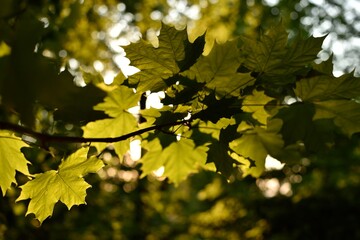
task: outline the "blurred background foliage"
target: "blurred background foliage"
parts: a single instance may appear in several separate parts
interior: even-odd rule
[[[53,134],[82,135],[78,125],[100,117],[91,112],[91,107],[102,99],[108,86],[120,69],[127,75],[136,71],[130,65],[121,46],[136,41],[142,36],[156,45],[156,37],[162,21],[180,28],[188,27],[190,39],[194,39],[206,31],[207,52],[215,41],[223,42],[240,34],[252,36],[263,29],[280,21],[289,29],[289,37],[328,34],[323,50],[319,55],[319,61],[327,59],[333,50],[335,57],[335,74],[352,71],[359,63],[360,2],[356,0],[302,1],[268,0],[131,0],[124,1],[112,0],[0,0],[0,70],[1,120],[18,122],[20,112],[23,116],[31,116],[36,112],[36,119],[24,118],[20,120],[36,129]],[[240,180],[240,176],[233,175],[228,183],[222,176],[206,171],[191,177],[176,188],[160,177],[160,173],[141,179],[136,157],[129,155],[119,157],[110,149],[101,156],[108,165],[97,174],[90,175],[87,180],[94,186],[88,190],[87,205],[72,208],[69,212],[61,203],[56,205],[54,215],[41,226],[30,216],[25,217],[26,207],[24,202],[14,203],[19,193],[15,188],[0,199],[0,239],[217,239],[360,239],[360,209],[358,202],[360,195],[360,139],[357,135],[348,140],[337,136],[334,150],[306,157],[277,169],[269,170],[259,179],[246,178]],[[74,146],[62,145],[56,153],[35,148],[22,150],[32,164],[30,171],[35,173],[55,168],[59,164],[61,155],[71,151]],[[83,86],[86,73],[98,74],[98,79],[89,79],[101,86],[103,90],[89,86],[81,88],[74,85]],[[19,174],[18,183],[27,181]],[[59,98],[59,102],[53,102],[54,94]]]

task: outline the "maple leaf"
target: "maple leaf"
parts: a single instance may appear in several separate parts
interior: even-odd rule
[[[287,48],[287,53],[283,60],[283,65],[278,67],[277,71],[282,72],[283,75],[291,74],[299,70],[313,62],[317,57],[318,53],[322,50],[322,45],[324,40],[326,36],[315,38],[312,36],[304,40],[296,39],[294,43]]]
[[[85,204],[86,190],[91,186],[82,178],[89,173],[94,173],[104,166],[102,161],[94,157],[87,159],[88,148],[82,148],[69,156],[59,165],[58,170],[51,170],[44,173],[34,175],[34,179],[28,182],[20,187],[22,190],[20,195],[16,201],[30,199],[30,201],[26,215],[33,213],[38,220],[42,223],[46,218],[52,215],[55,204],[59,201],[63,202],[67,207],[69,209],[75,205]]]
[[[20,150],[23,147],[29,146],[26,144],[19,138],[10,132],[1,130],[0,133],[0,185],[3,196],[5,196],[7,190],[10,189],[12,183],[16,183],[15,174],[16,176],[16,171],[20,172],[28,176],[30,175],[27,164],[30,164],[25,158],[23,154]]]
[[[103,111],[111,117],[111,118],[104,119],[88,123],[87,125],[82,128],[84,132],[83,136],[87,138],[116,137],[121,136],[136,130],[137,126],[137,120],[132,114],[128,112],[128,109],[134,106],[137,106],[141,96],[142,95],[134,93],[131,89],[124,86],[120,86],[108,94],[103,103],[100,103],[93,108],[97,110]],[[130,139],[122,141],[113,143],[116,153],[120,156],[126,153],[129,148]],[[92,145],[96,147],[98,151],[100,151],[109,145],[106,143],[93,143]]]
[[[150,44],[143,40],[125,47],[126,55],[130,60],[132,65],[141,70],[137,73],[129,77],[130,84],[138,84],[137,91],[141,92],[149,90],[152,91],[159,91],[164,89],[167,85],[164,80],[172,76],[180,70],[177,63],[185,58],[184,44],[187,39],[187,35],[186,30],[178,31],[174,28],[164,25],[163,25],[160,32],[159,39],[159,47],[155,48]]]
[[[0,44],[0,58],[4,56],[9,55],[11,52],[11,47],[10,47],[3,41],[1,41]]]
[[[315,102],[316,111],[314,116],[314,120],[319,119],[323,119],[330,118],[334,119],[335,125],[339,127],[344,133],[350,137],[355,133],[360,132],[360,104],[354,101],[342,100],[329,100],[327,101]]]
[[[265,160],[268,154],[274,156],[278,154],[283,146],[283,141],[280,135],[277,133],[280,125],[279,121],[273,120],[267,129],[256,125],[253,129],[246,130],[241,137],[231,142],[229,146],[233,150],[245,160],[240,161],[242,170],[243,170],[245,175],[251,175],[255,177],[259,177],[263,172],[265,168]],[[255,161],[255,166],[251,166],[253,165],[252,161]]]
[[[141,165],[142,164],[141,168],[142,172],[141,177],[143,177],[158,169],[163,166],[163,162],[159,157],[161,153],[162,149],[162,146],[160,142],[160,139],[156,138],[154,140],[150,141],[143,141],[142,143],[142,147],[147,150],[147,151],[140,160]]]
[[[240,38],[242,43],[240,52],[242,57],[244,58],[244,66],[251,71],[260,74],[262,82],[266,82],[279,85],[285,85],[295,81],[293,74],[304,68],[316,59],[317,55],[321,48],[324,37],[320,38],[315,38],[311,37],[305,40],[297,39],[295,40],[293,45],[288,46],[288,35],[285,29],[281,24],[272,28],[264,34],[260,35],[259,41],[251,38],[243,37]]]
[[[232,174],[233,170],[233,164],[237,162],[230,156],[230,149],[228,143],[229,142],[216,141],[211,144],[207,147],[209,148],[208,153],[207,163],[213,162],[214,163],[216,167],[216,171],[219,172],[226,177],[228,177]]]
[[[259,123],[266,124],[268,118],[270,114],[268,114],[264,107],[265,105],[275,99],[268,96],[262,91],[260,91],[254,90],[252,95],[248,95],[244,98],[243,103],[241,109],[245,112],[247,112],[252,113],[252,117],[258,121]]]
[[[302,140],[306,141],[306,139],[312,138],[312,134],[314,129],[313,122],[313,118],[315,111],[313,104],[299,102],[301,103],[295,103],[289,106],[290,107],[281,108],[278,113],[273,117],[280,118],[283,122],[281,129],[282,134],[286,144],[287,145],[297,142],[298,140]]]
[[[233,79],[237,76],[236,72],[240,64],[240,60],[236,41],[231,41],[221,44],[215,43],[209,55],[205,56],[202,55],[192,67],[188,70],[180,74],[201,83],[204,82],[209,84],[209,88],[215,88],[220,85],[223,87],[224,81],[229,82],[229,78]]]
[[[255,78],[251,76],[251,73],[236,73],[226,78],[224,78],[218,81],[211,81],[204,86],[208,89],[210,89],[214,90],[219,97],[228,96],[234,96],[238,97],[241,95],[241,91],[247,87],[250,86],[254,85],[254,84],[256,80]]]
[[[104,102],[97,104],[94,108],[94,110],[103,111],[108,115],[115,118],[119,116],[124,113],[127,113],[127,110],[132,107],[137,106],[140,100],[141,95],[137,93],[133,93],[135,92],[130,88],[123,86],[119,86],[119,87],[109,93],[107,97],[104,100]]]
[[[163,163],[165,170],[163,175],[168,177],[170,181],[174,182],[175,185],[177,185],[187,177],[191,173],[197,172],[200,166],[204,166],[206,162],[208,148],[204,146],[197,146],[196,148],[194,141],[190,139],[185,139],[183,138],[178,141],[171,144],[161,152],[159,158]]]
[[[204,146],[200,146],[196,147],[194,141],[190,139],[183,139],[183,138],[178,141],[173,142],[168,146],[163,149],[160,143],[160,139],[155,139],[147,144],[145,148],[149,150],[148,151],[141,160],[143,173],[142,176],[143,176],[153,171],[158,169],[162,166],[165,168],[163,176],[166,176],[172,182],[177,185],[183,180],[191,173],[196,172],[200,166],[204,166],[206,162],[207,152],[208,148]]]
[[[349,99],[354,98],[360,96],[360,78],[354,77],[353,73],[349,73],[337,78],[330,75],[323,75],[310,78],[306,78],[302,79],[296,83],[295,94],[303,101],[320,101],[330,99]]]
[[[266,33],[261,35],[258,41],[248,37],[241,37],[242,44],[240,53],[246,60],[244,62],[244,66],[254,72],[261,73],[266,73],[271,74],[273,69],[276,69],[282,62],[282,57],[285,57],[286,51],[287,39],[288,35],[283,27],[277,26],[277,28],[273,27]]]
[[[295,103],[287,107],[280,109],[278,113],[273,117],[280,118],[283,122],[281,129],[281,133],[286,145],[289,145],[301,141],[305,144],[307,150],[311,152],[316,152],[322,148],[326,147],[326,143],[332,142],[334,129],[335,127],[331,120],[320,119],[314,121],[315,107],[312,103],[302,102],[298,102],[300,103]]]

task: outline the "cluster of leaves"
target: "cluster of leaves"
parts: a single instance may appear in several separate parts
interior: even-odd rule
[[[114,141],[113,146],[116,153],[120,156],[128,152],[131,139],[140,139],[144,153],[140,162],[143,177],[164,166],[164,176],[177,185],[191,174],[204,169],[218,172],[228,178],[235,172],[258,177],[265,171],[265,158],[270,155],[284,162],[290,162],[303,154],[320,151],[331,146],[333,133],[337,133],[349,136],[360,131],[360,104],[354,100],[360,93],[360,80],[349,73],[336,79],[332,74],[331,59],[320,64],[313,63],[321,49],[323,38],[293,39],[289,41],[286,29],[278,25],[261,34],[255,39],[242,36],[222,44],[215,43],[209,55],[202,55],[206,36],[201,36],[193,42],[189,41],[186,29],[179,30],[163,24],[158,38],[159,42],[157,48],[143,40],[125,47],[126,55],[139,72],[127,78],[120,71],[103,102],[94,106],[94,110],[105,113],[107,118],[87,123],[83,128],[83,142],[90,142],[100,153],[109,146],[107,142]],[[104,164],[97,158],[88,156],[88,147],[79,149],[62,161],[57,170],[31,175],[27,167],[28,162],[19,150],[27,145],[9,131],[0,131],[1,157],[0,161],[1,189],[4,196],[12,183],[16,183],[15,174],[17,170],[31,179],[21,187],[22,191],[18,200],[30,199],[27,215],[32,212],[40,222],[51,216],[55,203],[61,200],[69,209],[74,205],[85,203],[86,190],[89,186],[83,178],[87,174],[99,170]],[[141,109],[138,117],[128,110],[138,105],[142,98],[152,92],[163,92],[162,108]],[[86,80],[91,81],[91,76]]]

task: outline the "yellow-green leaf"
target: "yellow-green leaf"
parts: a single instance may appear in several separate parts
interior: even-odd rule
[[[238,154],[242,157],[248,159],[248,165],[242,165],[242,169],[246,175],[251,175],[255,177],[259,177],[263,172],[265,168],[265,160],[268,154],[273,156],[279,153],[284,144],[282,138],[277,132],[278,126],[273,129],[269,128],[267,129],[257,126],[254,129],[248,130],[239,138],[235,140],[230,143],[230,148],[234,150]],[[251,166],[251,161],[255,161],[255,166]]]
[[[82,128],[84,132],[83,135],[86,138],[109,138],[118,137],[127,134],[136,130],[137,128],[137,121],[135,117],[131,114],[127,112],[123,112],[123,113],[115,118],[104,119],[88,123],[85,127]],[[116,152],[120,157],[127,152],[129,148],[130,138],[122,141],[113,144]],[[108,146],[108,143],[92,143],[92,146],[96,147],[98,151],[101,151]]]
[[[158,169],[164,165],[164,159],[163,159],[159,157],[161,153],[162,149],[162,147],[159,139],[155,137],[155,139],[149,142],[146,141],[142,142],[142,147],[148,151],[144,154],[144,155],[140,160],[141,164],[142,164],[141,168],[142,172],[141,177],[143,177]]]
[[[180,70],[177,64],[177,62],[185,58],[184,42],[187,38],[186,30],[178,31],[174,28],[164,25],[163,26],[160,32],[159,41],[159,47],[155,48],[150,44],[142,40],[138,42],[125,47],[126,55],[130,60],[132,65],[141,70],[137,73],[129,77],[129,82],[133,84],[138,83],[137,92],[143,92],[148,90],[155,91],[165,90],[163,89],[167,86],[164,80],[172,76]]]
[[[95,172],[104,166],[102,161],[94,157],[87,159],[88,148],[82,148],[77,151],[62,161],[57,170],[51,170],[40,174],[36,174],[34,179],[21,186],[22,191],[17,201],[28,199],[30,199],[30,201],[26,215],[33,213],[38,220],[42,223],[46,218],[52,215],[55,204],[59,201],[63,202],[67,207],[69,209],[75,205],[85,204],[86,191],[90,186],[83,178],[86,174]]]
[[[3,196],[5,195],[6,191],[10,188],[12,183],[16,183],[15,174],[16,176],[16,171],[20,172],[26,175],[30,175],[27,164],[30,164],[25,158],[23,154],[20,149],[27,146],[21,139],[15,136],[11,133],[7,131],[2,131],[1,129],[0,134],[0,185]]]
[[[252,113],[252,117],[258,121],[263,124],[266,124],[268,118],[270,114],[265,110],[264,106],[272,100],[274,99],[268,96],[262,91],[260,91],[254,90],[252,95],[248,95],[244,98],[243,103],[243,105],[241,109],[245,112],[247,112]]]
[[[0,57],[2,57],[10,54],[11,53],[11,49],[6,43],[2,41],[0,44]]]
[[[240,64],[240,60],[236,41],[230,41],[223,44],[219,44],[215,43],[209,55],[205,56],[201,56],[195,64],[188,70],[181,74],[191,79],[196,79],[197,82],[204,82],[209,84],[209,89],[225,83],[226,82],[236,77],[236,72]]]
[[[350,137],[354,133],[360,132],[360,104],[353,101],[343,100],[328,100],[330,101],[315,102],[316,111],[314,116],[314,120],[319,119],[333,118],[336,125],[346,134]]]
[[[108,95],[104,100],[104,102],[100,103],[94,107],[94,111],[95,110],[103,111],[111,117],[115,118],[125,113],[127,113],[126,111],[130,108],[138,105],[141,95],[136,93],[131,89],[127,87],[123,86],[119,86],[119,87],[115,89],[111,92]]]
[[[331,75],[323,75],[310,78],[305,78],[296,83],[295,94],[304,101],[315,101],[331,99],[347,99],[354,98],[360,96],[360,78],[354,77],[352,73],[336,78]]]
[[[185,139],[184,138],[176,142],[174,142],[162,151],[160,158],[163,159],[165,168],[164,175],[168,177],[170,181],[174,182],[176,186],[190,174],[198,171],[199,167],[205,165],[207,156],[207,152],[208,148],[204,146],[200,146],[196,147],[194,141],[190,139]]]
[[[260,36],[259,40],[257,41],[252,38],[244,37],[241,38],[242,42],[241,54],[245,57],[244,65],[249,69],[255,72],[262,73],[267,73],[271,75],[274,69],[278,68],[279,65],[281,65],[283,57],[286,55],[286,51],[287,39],[288,35],[285,30],[283,26],[277,26],[276,28],[274,27],[264,34]]]

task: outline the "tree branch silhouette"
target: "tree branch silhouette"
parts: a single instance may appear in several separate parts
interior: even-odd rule
[[[90,143],[95,142],[110,143],[122,141],[135,136],[140,135],[149,131],[158,130],[162,131],[163,128],[167,127],[176,126],[184,124],[188,124],[192,121],[190,119],[174,122],[157,125],[145,128],[123,135],[116,137],[91,138],[69,136],[61,136],[53,135],[37,132],[23,126],[7,122],[0,121],[0,129],[4,130],[8,130],[24,135],[32,137],[38,141],[42,143],[56,142],[59,143]]]

